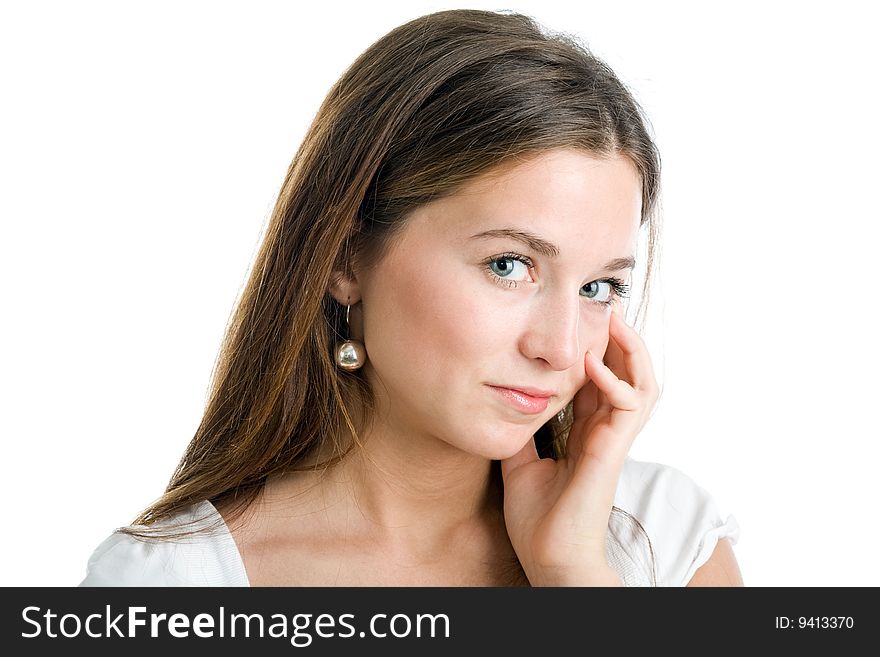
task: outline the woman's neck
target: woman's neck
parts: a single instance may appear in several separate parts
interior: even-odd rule
[[[274,482],[264,499],[290,502],[294,514],[307,513],[315,518],[321,517],[324,530],[328,534],[368,543],[395,554],[407,554],[432,559],[447,551],[449,545],[472,539],[473,534],[503,523],[501,474],[493,473],[492,461],[460,451],[440,441],[408,441],[405,448],[381,434],[372,433],[339,463],[317,472],[306,471],[284,476]]]

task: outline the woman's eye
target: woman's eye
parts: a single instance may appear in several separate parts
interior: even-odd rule
[[[614,292],[614,287],[609,281],[601,280],[597,280],[584,285],[581,289],[581,295],[591,299],[600,303],[610,303]]]
[[[522,281],[529,280],[529,265],[521,260],[511,257],[504,256],[494,258],[488,262],[489,270],[496,276],[507,281]]]

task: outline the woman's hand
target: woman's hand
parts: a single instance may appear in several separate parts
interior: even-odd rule
[[[626,324],[615,307],[611,314],[608,345],[603,363],[589,351],[585,357],[586,384],[578,391],[573,400],[574,420],[568,437],[566,457],[555,461],[549,458],[539,459],[533,437],[517,454],[501,462],[504,484],[504,514],[509,537],[532,586],[561,586],[622,585],[605,558],[605,543],[608,523],[621,470],[634,439],[649,418],[659,393],[649,354],[639,334]]]

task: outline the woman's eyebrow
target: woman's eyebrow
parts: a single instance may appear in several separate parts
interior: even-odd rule
[[[632,255],[627,257],[617,258],[606,263],[602,271],[610,271],[630,270],[635,268],[635,259]]]
[[[545,256],[552,258],[558,256],[559,252],[559,248],[550,242],[545,240],[530,232],[516,229],[506,228],[488,230],[471,236],[471,238],[512,238],[525,244],[535,251]]]
[[[484,231],[471,236],[471,239],[480,238],[511,238],[523,243],[535,251],[547,257],[552,258],[558,256],[560,251],[558,246],[528,231],[508,228],[501,228]],[[617,271],[635,268],[635,259],[632,255],[611,260],[604,266],[603,271]]]

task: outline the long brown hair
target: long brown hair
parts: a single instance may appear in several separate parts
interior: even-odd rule
[[[624,155],[636,167],[642,182],[642,225],[649,230],[646,275],[637,318],[648,298],[657,238],[660,159],[641,107],[611,69],[571,35],[549,32],[527,15],[474,10],[449,10],[418,17],[394,29],[363,52],[329,91],[288,170],[253,268],[225,333],[203,418],[164,494],[133,521],[144,528],[200,500],[243,510],[255,499],[270,476],[300,469],[310,455],[327,450],[334,455],[320,464],[323,468],[341,460],[359,440],[353,418],[355,410],[374,411],[372,392],[361,371],[344,372],[334,365],[332,347],[344,332],[344,310],[327,292],[333,271],[378,261],[415,207],[455,193],[466,182],[500,164],[559,148],[576,148],[598,156]],[[571,415],[571,405],[536,432],[536,444],[541,457],[563,457]],[[137,527],[122,529],[137,536]]]

